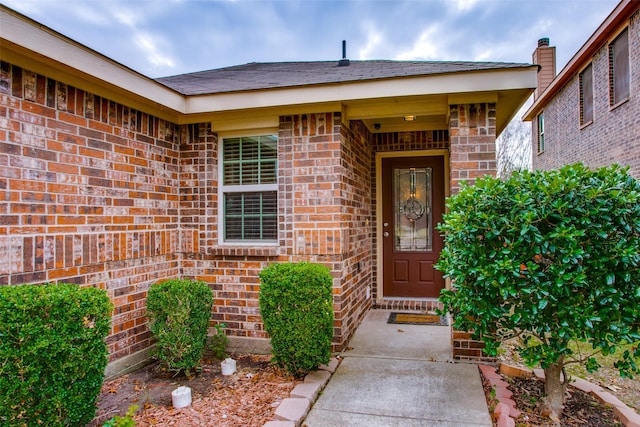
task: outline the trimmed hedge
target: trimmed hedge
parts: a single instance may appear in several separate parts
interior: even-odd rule
[[[186,375],[190,377],[190,371],[199,366],[207,340],[207,335],[213,300],[212,292],[205,282],[182,279],[172,279],[155,284],[150,287],[147,298],[147,314],[150,321],[150,329],[157,340],[157,344],[154,356],[164,364],[169,370],[178,371],[185,371]]]
[[[105,341],[110,329],[110,316],[112,305],[105,291],[94,288],[83,288],[70,284],[46,285],[0,286],[0,425],[21,426],[82,426],[91,421],[95,415],[97,398],[100,392],[108,359],[108,351]]]
[[[331,343],[333,335],[332,277],[328,268],[322,265],[302,262],[297,264],[289,263],[272,264],[261,271],[260,276],[262,282],[259,297],[259,306],[266,330],[270,335],[274,361],[291,374],[299,377],[310,371],[315,370],[321,364],[328,363],[331,355]]]

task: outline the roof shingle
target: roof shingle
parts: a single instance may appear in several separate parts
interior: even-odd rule
[[[403,61],[381,60],[366,60],[364,61],[351,61],[349,66],[339,66],[337,61],[254,63],[160,78],[157,81],[185,95],[200,95],[313,85],[351,82],[428,75],[489,70],[521,68],[531,67],[531,64],[521,63],[451,61]]]

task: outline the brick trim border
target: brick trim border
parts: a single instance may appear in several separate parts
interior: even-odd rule
[[[290,397],[285,399],[279,404],[271,421],[266,422],[262,427],[299,427],[304,419],[307,417],[309,411],[320,394],[339,365],[342,359],[338,357],[332,357],[329,364],[320,366],[317,370],[306,375],[303,383],[297,385],[290,393]]]
[[[541,368],[532,370],[501,363],[499,365],[498,372],[494,366],[484,365],[479,365],[479,368],[483,375],[491,384],[496,390],[496,398],[499,402],[494,411],[496,418],[498,427],[502,427],[515,426],[515,419],[521,414],[515,407],[515,402],[511,399],[512,393],[506,388],[507,384],[502,378],[502,375],[513,377],[533,377],[534,375],[539,379],[544,379],[544,372]],[[570,385],[580,390],[593,396],[605,405],[613,408],[614,414],[626,427],[640,427],[640,415],[632,408],[628,406],[613,395],[599,386],[580,378],[572,378]]]

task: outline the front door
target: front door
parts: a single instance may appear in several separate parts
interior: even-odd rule
[[[386,297],[437,298],[444,287],[444,280],[441,273],[433,268],[443,247],[443,239],[434,227],[441,221],[444,208],[444,158],[440,156],[388,158],[382,159],[382,220],[383,262],[383,293]]]

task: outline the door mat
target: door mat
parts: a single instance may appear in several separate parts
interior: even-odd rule
[[[448,321],[446,317],[433,314],[409,313],[392,312],[387,321],[388,324],[405,324],[420,325],[443,326],[448,326]]]

